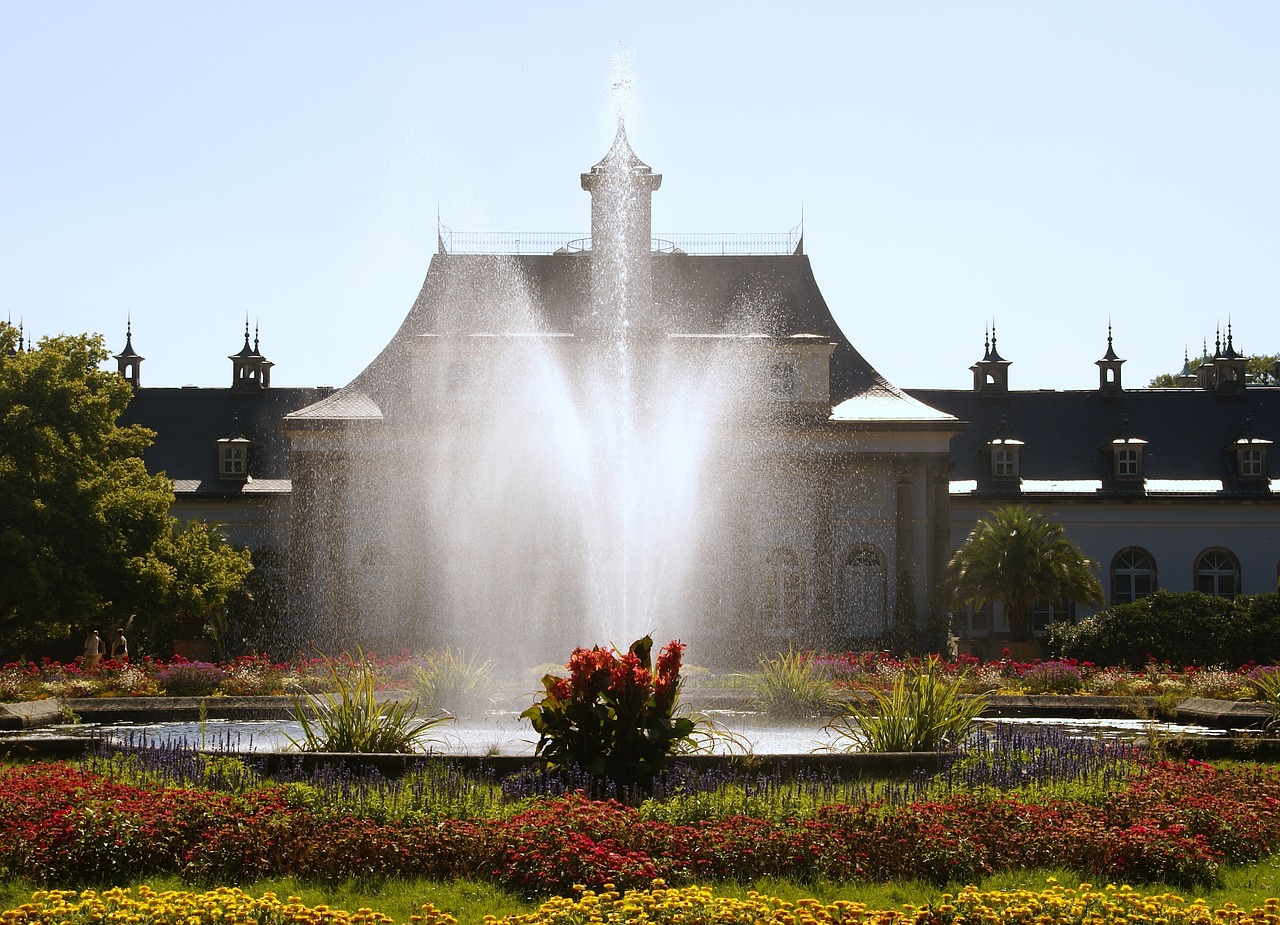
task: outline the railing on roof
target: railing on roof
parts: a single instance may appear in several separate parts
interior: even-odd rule
[[[583,253],[591,251],[591,238],[580,233],[523,232],[502,232],[480,233],[440,230],[438,243],[444,252],[455,254],[499,254],[510,255],[572,253]],[[800,228],[782,233],[704,233],[664,234],[651,238],[651,249],[656,253],[681,253],[697,255],[770,255],[795,253],[803,236]]]

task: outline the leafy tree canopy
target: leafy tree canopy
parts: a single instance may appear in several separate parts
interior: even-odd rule
[[[183,527],[168,513],[174,498],[171,484],[163,475],[148,475],[140,456],[154,435],[140,426],[121,426],[116,423],[132,397],[131,387],[118,375],[98,368],[108,355],[100,335],[66,335],[44,338],[34,348],[20,351],[17,330],[0,322],[0,641],[21,649],[64,638],[89,626],[135,618],[142,629],[152,629],[220,604],[249,571],[248,553],[227,546],[213,528],[198,523]]]
[[[990,515],[979,520],[947,566],[943,581],[955,604],[981,606],[994,601],[1004,605],[1013,638],[1029,639],[1031,609],[1040,601],[1069,601],[1085,604],[1102,603],[1105,593],[1088,560],[1059,524],[1045,514],[1018,504],[995,509]]]

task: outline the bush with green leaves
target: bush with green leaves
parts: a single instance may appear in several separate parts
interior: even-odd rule
[[[378,699],[375,667],[358,650],[358,657],[350,666],[324,659],[333,690],[293,697],[294,714],[301,727],[301,739],[290,738],[291,743],[302,751],[317,752],[383,753],[414,753],[429,741],[426,734],[452,718],[444,714],[423,715],[418,713],[417,703]]]
[[[1251,662],[1280,662],[1280,594],[1264,594],[1226,599],[1196,592],[1178,593],[1159,591],[1138,601],[1112,606],[1074,624],[1056,623],[1050,628],[1049,651],[1056,657],[1088,661],[1100,665],[1121,665],[1136,669],[1150,662],[1167,662],[1181,667],[1222,665],[1236,667]]]
[[[986,694],[965,694],[966,683],[963,674],[948,674],[942,661],[936,656],[929,656],[898,676],[889,691],[871,690],[871,700],[851,703],[843,715],[832,721],[827,728],[850,750],[885,752],[927,751],[957,747],[987,704]]]
[[[680,748],[692,745],[698,724],[692,717],[676,715],[680,682],[680,667],[684,644],[674,640],[662,649],[655,666],[651,660],[652,638],[647,636],[633,642],[625,654],[611,648],[575,648],[568,663],[569,678],[548,674],[543,679],[544,693],[538,701],[522,714],[540,735],[535,754],[552,767],[575,769],[624,787],[649,785]]]

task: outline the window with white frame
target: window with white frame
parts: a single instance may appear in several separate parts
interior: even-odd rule
[[[1240,581],[1240,568],[1238,559],[1230,551],[1223,549],[1211,549],[1201,554],[1197,560],[1195,570],[1196,590],[1206,594],[1223,597],[1233,597],[1239,593]]]
[[[1074,607],[1068,602],[1061,602],[1041,601],[1034,605],[1031,612],[1031,631],[1033,636],[1039,636],[1044,634],[1052,623],[1062,621],[1072,621],[1074,617]]]
[[[1113,560],[1111,570],[1111,600],[1113,604],[1129,603],[1151,594],[1156,590],[1156,569],[1153,557],[1145,550],[1138,547],[1129,547],[1118,552]]]
[[[1123,478],[1136,478],[1140,473],[1140,452],[1134,448],[1122,448],[1116,452],[1116,476]]]
[[[1017,454],[1015,450],[1005,447],[998,447],[992,450],[992,476],[999,478],[1010,478],[1017,476]]]
[[[1250,447],[1241,450],[1239,454],[1239,475],[1243,478],[1261,478],[1264,472],[1264,457],[1262,448]]]

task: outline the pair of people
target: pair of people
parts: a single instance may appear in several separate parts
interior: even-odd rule
[[[91,671],[97,668],[106,650],[106,646],[97,629],[92,629],[85,642],[83,663],[85,670]],[[123,628],[117,628],[110,650],[110,657],[113,661],[122,662],[128,660],[128,647]]]

